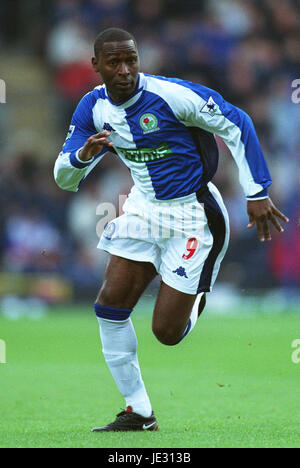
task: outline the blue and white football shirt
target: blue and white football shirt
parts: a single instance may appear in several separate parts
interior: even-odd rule
[[[65,190],[77,191],[80,183],[98,163],[109,149],[105,148],[89,162],[82,162],[78,157],[78,153],[89,137],[104,130],[109,130],[111,134],[109,140],[113,142],[115,151],[130,170],[135,186],[152,200],[168,200],[181,198],[194,193],[212,179],[218,165],[218,152],[214,135],[221,137],[229,148],[238,166],[240,182],[248,199],[258,199],[268,197],[267,188],[271,183],[271,178],[251,119],[245,112],[225,101],[218,92],[201,85],[178,79],[147,75],[140,73],[137,90],[125,103],[117,104],[110,100],[105,85],[99,86],[83,97],[74,113],[67,139],[56,162],[54,171],[57,184]]]

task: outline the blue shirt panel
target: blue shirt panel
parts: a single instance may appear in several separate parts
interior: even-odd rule
[[[135,143],[138,148],[155,148],[166,143],[172,152],[172,154],[163,159],[147,162],[146,163],[155,193],[157,199],[169,199],[182,197],[191,194],[200,188],[203,171],[203,166],[193,138],[188,128],[177,119],[167,102],[162,98],[156,94],[145,90],[140,100],[132,106],[126,109],[126,118]],[[157,120],[157,129],[151,132],[144,131],[141,125],[141,117],[148,113],[153,114]]]

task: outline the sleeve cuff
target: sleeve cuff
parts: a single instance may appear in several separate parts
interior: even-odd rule
[[[70,158],[70,162],[72,166],[78,169],[83,169],[87,167],[94,161],[95,157],[87,161],[82,161],[79,157],[78,155],[80,151],[83,148],[79,148],[75,153],[73,152],[71,153]]]
[[[267,187],[260,192],[252,196],[247,196],[246,199],[250,201],[253,201],[265,199],[269,197],[268,191]]]

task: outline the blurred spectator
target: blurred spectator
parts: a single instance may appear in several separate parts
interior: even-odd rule
[[[252,3],[236,0],[211,0],[209,7],[210,13],[212,18],[215,18],[215,20],[226,34],[226,35],[238,37],[242,37],[252,32],[254,28],[257,10],[250,4]]]
[[[90,58],[92,55],[92,50],[91,45],[93,37],[88,32],[79,17],[75,16],[59,22],[52,30],[49,36],[48,43],[48,59],[53,69],[53,79],[56,90],[58,94],[58,113],[59,117],[58,122],[65,128],[66,122],[70,121],[79,96],[82,96],[95,86],[99,84],[99,78],[93,70],[91,66]]]
[[[269,262],[272,271],[277,283],[282,289],[286,298],[292,303],[295,299],[299,300],[300,296],[299,286],[300,282],[300,198],[298,193],[298,196],[291,198],[286,204],[291,215],[290,222],[286,229],[284,238],[280,237],[275,238],[270,248]],[[299,186],[300,178],[298,173],[298,188]]]
[[[43,219],[40,214],[33,210],[28,213],[18,213],[8,217],[4,234],[4,243],[5,247],[3,256],[4,264],[8,271],[12,270],[22,272],[43,272],[56,271],[61,267],[63,246],[59,232],[47,219]]]

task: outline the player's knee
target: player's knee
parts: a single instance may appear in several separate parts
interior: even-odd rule
[[[159,341],[163,344],[169,346],[173,346],[179,343],[180,340],[182,335],[175,329],[170,328],[172,327],[165,327],[158,325],[153,325],[152,329],[154,334],[158,340]]]

